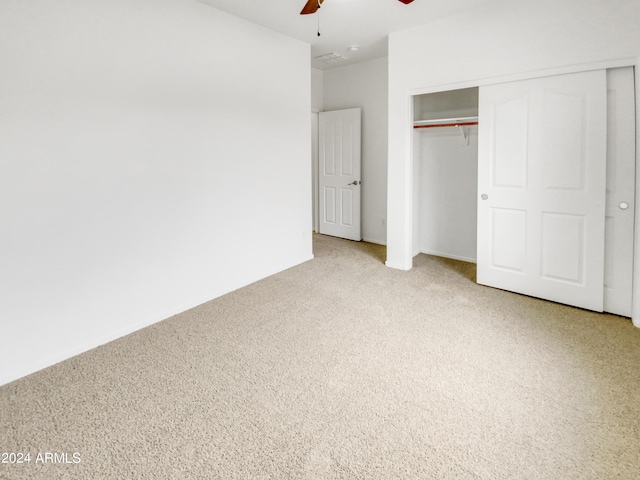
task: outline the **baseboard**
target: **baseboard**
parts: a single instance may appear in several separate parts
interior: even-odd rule
[[[475,258],[466,257],[449,254],[430,250],[424,250],[422,249],[418,252],[423,254],[442,257],[472,263],[477,263],[477,259]]]
[[[85,341],[74,347],[60,351],[29,364],[21,366],[0,376],[0,386],[7,384],[44,369],[106,344],[154,324],[160,322],[239,289],[266,278],[289,269],[313,259],[314,255],[312,254],[296,261],[283,268],[279,268],[272,272],[260,276],[239,286],[235,286],[210,298],[199,299],[193,304],[177,306],[174,312],[167,312],[160,317],[156,316],[129,325],[125,328],[115,330]]]
[[[363,238],[362,240],[366,242],[375,244],[382,245],[386,246],[386,242],[384,241],[368,238]]]
[[[396,269],[406,271],[410,270],[411,267],[407,268],[403,265],[401,264],[397,264],[392,262],[386,261],[385,264],[387,267]]]
[[[0,386],[10,383],[74,357],[89,351],[118,339],[171,317],[173,314],[161,319],[150,319],[132,325],[126,328],[107,333],[104,335],[82,343],[75,347],[61,351],[15,370],[9,372],[0,378]],[[186,311],[188,308],[180,311]]]

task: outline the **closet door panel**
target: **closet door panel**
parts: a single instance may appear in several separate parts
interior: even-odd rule
[[[545,121],[543,145],[545,150],[542,155],[545,170],[543,175],[544,187],[548,189],[585,189],[584,183],[586,166],[586,157],[589,147],[585,137],[588,125],[586,123],[587,92],[563,92],[551,91],[545,93],[543,116]]]
[[[505,101],[496,105],[493,111],[493,123],[495,127],[496,137],[502,140],[493,143],[491,155],[492,187],[497,188],[526,188],[527,172],[528,120],[528,96],[523,95]]]
[[[493,268],[504,269],[514,272],[524,273],[526,264],[526,211],[522,210],[498,208],[491,208],[491,242],[492,247],[491,258],[491,263]]]
[[[579,285],[584,285],[585,259],[585,247],[586,243],[585,234],[585,215],[571,215],[551,213],[543,213],[542,228],[542,275],[545,279],[558,282],[566,282]]]

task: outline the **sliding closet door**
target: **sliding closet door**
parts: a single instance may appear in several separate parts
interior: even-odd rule
[[[597,311],[603,311],[604,234],[606,159],[606,71],[594,71],[480,87],[479,106],[478,248],[478,283]]]

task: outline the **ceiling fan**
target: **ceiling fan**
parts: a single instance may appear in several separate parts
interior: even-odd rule
[[[308,0],[300,13],[301,15],[312,14],[317,12],[324,0]],[[409,4],[414,0],[398,0],[404,4]]]

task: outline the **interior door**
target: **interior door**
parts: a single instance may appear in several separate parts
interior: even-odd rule
[[[602,70],[480,87],[479,104],[478,242],[478,283],[597,311],[603,311],[604,239],[606,156],[606,72]]]
[[[319,113],[319,171],[318,175],[319,187],[319,233],[360,241],[361,235],[361,109],[350,109],[325,112]]]
[[[607,171],[606,194],[605,249],[604,296],[604,311],[631,318],[632,308],[633,256],[635,184],[635,104],[633,67],[627,67],[607,70]]]

